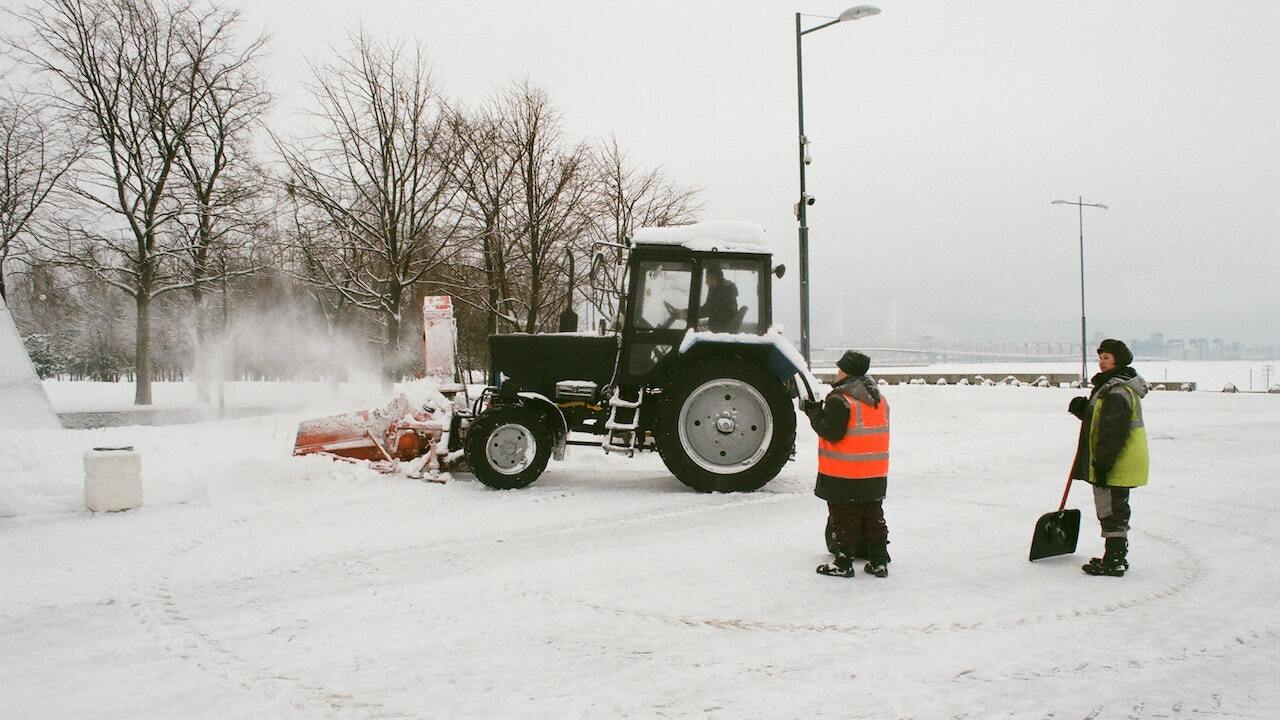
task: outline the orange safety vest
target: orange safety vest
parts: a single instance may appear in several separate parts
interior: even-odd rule
[[[823,475],[836,478],[861,479],[887,477],[889,466],[890,429],[888,400],[882,397],[878,405],[872,406],[842,392],[850,407],[848,426],[844,437],[834,442],[819,436],[818,459],[818,471]]]

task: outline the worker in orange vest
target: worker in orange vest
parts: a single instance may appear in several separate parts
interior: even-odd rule
[[[844,353],[838,362],[837,379],[825,401],[802,401],[802,407],[819,438],[817,479],[814,493],[828,503],[828,546],[834,556],[833,562],[820,565],[815,569],[821,574],[840,577],[853,577],[854,555],[865,554],[868,560],[863,571],[881,578],[888,576],[888,533],[883,510],[883,500],[886,494],[890,443],[889,406],[873,379],[866,376],[871,361],[867,355],[851,350]]]

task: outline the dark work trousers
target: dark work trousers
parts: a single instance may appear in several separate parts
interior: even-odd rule
[[[1093,493],[1096,511],[1101,528],[1101,535],[1105,538],[1115,537],[1120,538],[1126,538],[1130,525],[1131,510],[1129,502],[1130,487],[1100,487],[1094,486]]]
[[[857,551],[887,542],[887,526],[884,516],[882,500],[860,502],[828,501],[829,515],[829,527],[834,540],[832,553],[853,556]]]

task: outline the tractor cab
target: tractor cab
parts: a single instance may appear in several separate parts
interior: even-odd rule
[[[673,353],[689,331],[729,334],[763,334],[771,325],[771,280],[768,250],[762,247],[756,252],[743,252],[743,246],[737,246],[737,252],[721,252],[717,249],[694,249],[684,244],[646,242],[646,232],[639,231],[631,253],[622,331],[622,353],[619,370],[624,384],[640,383],[655,373],[661,374],[666,360],[675,359]]]

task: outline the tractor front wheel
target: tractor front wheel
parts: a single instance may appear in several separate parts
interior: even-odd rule
[[[681,482],[701,492],[748,492],[757,490],[775,477],[789,458],[796,434],[796,414],[785,387],[763,368],[728,358],[703,361],[680,372],[662,392],[663,401],[658,420],[658,450],[666,466]]]
[[[552,449],[552,435],[542,417],[526,408],[512,405],[494,406],[479,415],[468,430],[465,443],[465,456],[473,473],[483,484],[496,489],[514,489],[526,487],[537,479],[547,465]]]

